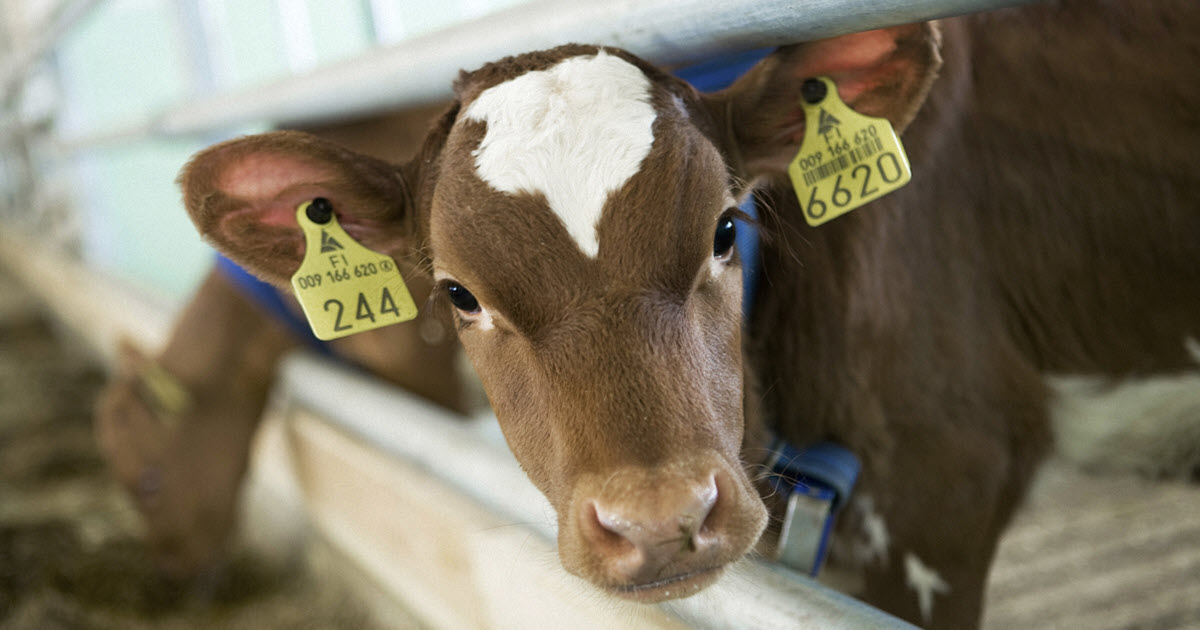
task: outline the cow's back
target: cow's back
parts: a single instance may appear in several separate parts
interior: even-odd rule
[[[955,103],[916,125],[910,136],[945,137],[931,152],[928,138],[914,138],[918,175],[931,181],[899,200],[909,213],[939,213],[952,231],[967,235],[962,253],[972,262],[962,273],[973,276],[972,294],[1003,313],[1007,331],[1039,368],[1051,371],[1121,374],[1181,369],[1192,363],[1184,342],[1188,335],[1200,335],[1200,202],[1200,171],[1195,166],[1200,150],[1200,8],[1193,2],[1053,2],[1019,10],[980,15],[947,27],[947,83],[934,99]]]
[[[904,136],[915,178],[907,188],[821,228],[808,228],[787,189],[772,192],[779,211],[766,222],[777,238],[767,244],[767,280],[756,329],[760,338],[794,335],[795,321],[802,318],[799,349],[824,356],[821,364],[835,371],[856,337],[868,348],[901,330],[923,351],[963,344],[978,349],[983,337],[1001,335],[1038,368],[1051,371],[1120,374],[1185,368],[1192,362],[1183,342],[1188,335],[1200,336],[1200,172],[1195,166],[1200,155],[1200,10],[1191,2],[1054,2],[943,22],[945,66],[925,106]],[[937,328],[921,334],[913,326]],[[769,365],[789,359],[767,357]]]

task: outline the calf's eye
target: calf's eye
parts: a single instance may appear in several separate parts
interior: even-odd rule
[[[732,217],[727,212],[718,220],[713,242],[713,254],[714,258],[722,259],[730,257],[736,236],[736,226]]]
[[[446,292],[452,304],[459,310],[469,314],[480,312],[480,306],[477,299],[464,287],[457,283],[451,282],[446,285]]]

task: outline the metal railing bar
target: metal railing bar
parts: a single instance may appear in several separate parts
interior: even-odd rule
[[[349,117],[450,99],[452,81],[458,72],[509,55],[577,41],[622,47],[657,64],[674,65],[726,53],[824,38],[846,33],[1025,4],[1032,0],[792,0],[769,2],[758,0],[629,0],[606,2],[589,0],[540,0],[387,47],[301,75],[254,87],[220,94],[201,95],[122,129],[64,139],[59,146],[69,152],[147,133],[184,135],[231,128],[256,121],[285,125]]]

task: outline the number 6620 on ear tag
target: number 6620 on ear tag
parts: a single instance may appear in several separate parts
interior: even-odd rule
[[[816,227],[906,185],[911,180],[912,172],[900,139],[888,119],[865,116],[848,107],[838,95],[836,84],[828,77],[817,77],[805,81],[802,88],[805,117],[805,135],[799,151],[789,166],[788,171],[807,223]]]
[[[322,340],[330,340],[410,320],[416,317],[417,309],[393,259],[369,249],[352,239],[340,226],[329,201],[323,198],[318,198],[297,207],[296,218],[304,233],[306,246],[303,261],[291,280],[295,294],[316,337]]]

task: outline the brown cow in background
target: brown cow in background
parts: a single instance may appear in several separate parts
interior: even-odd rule
[[[166,346],[153,360],[129,344],[122,345],[122,364],[97,404],[96,434],[116,477],[127,488],[143,518],[148,543],[161,567],[171,575],[190,576],[219,566],[234,528],[239,490],[247,468],[250,447],[281,357],[305,343],[226,273],[214,267],[182,311]],[[445,314],[424,310],[415,321],[330,342],[330,353],[452,411],[466,412],[456,361],[458,350]],[[382,159],[400,159],[416,152],[430,120],[443,108],[439,106],[377,118],[310,129],[312,133]],[[427,302],[432,286],[408,269],[409,286],[418,305]],[[289,304],[300,318],[299,304]]]

